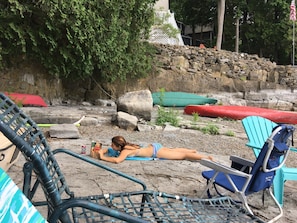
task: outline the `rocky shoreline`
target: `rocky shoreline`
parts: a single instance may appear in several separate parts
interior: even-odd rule
[[[176,128],[164,128],[147,131],[128,131],[111,124],[112,115],[116,112],[114,107],[84,106],[70,107],[49,107],[45,109],[35,108],[24,108],[25,112],[31,115],[34,120],[39,115],[53,122],[59,123],[63,122],[72,123],[80,119],[82,115],[86,116],[84,120],[78,128],[80,136],[78,139],[71,139],[47,138],[53,150],[54,149],[65,147],[80,154],[82,145],[86,145],[88,153],[92,139],[102,142],[104,147],[110,146],[110,139],[116,135],[123,135],[128,141],[136,143],[142,143],[159,142],[169,147],[185,147],[195,149],[202,153],[213,155],[216,161],[228,164],[230,155],[236,155],[250,159],[254,159],[252,151],[245,146],[247,139],[240,121],[198,117],[197,125],[201,126],[205,126],[210,124],[218,126],[220,134],[216,135],[205,134],[201,131],[192,129]],[[197,162],[183,161],[160,160],[158,161],[125,161],[119,164],[104,163],[111,167],[140,179],[146,183],[149,189],[161,191],[174,194],[196,197],[200,197],[202,191],[205,186],[205,181],[202,177],[200,172],[206,168]],[[104,170],[99,170],[87,164],[78,163],[65,155],[60,155],[57,157],[61,167],[72,190],[77,194],[81,195],[103,193],[139,189],[138,187],[109,173]],[[296,217],[294,212],[297,202],[297,184],[294,182],[287,182],[285,190],[284,210],[285,216],[278,222],[295,222]],[[21,188],[23,179],[20,175],[24,161],[22,156],[18,162],[9,169],[9,174],[14,180]],[[260,216],[264,216],[269,219],[274,213],[275,209],[267,203],[265,209],[259,208],[255,213]],[[179,110],[181,120],[192,122],[192,117],[185,115]],[[252,199],[257,206],[261,204],[261,193],[259,196]],[[289,162],[293,165],[297,166],[297,160],[292,156]],[[34,199],[42,199],[42,194],[40,190]],[[235,134],[231,137],[224,133],[231,131]],[[41,212],[46,216],[46,210],[40,208]],[[42,129],[46,134],[49,130],[48,127]]]

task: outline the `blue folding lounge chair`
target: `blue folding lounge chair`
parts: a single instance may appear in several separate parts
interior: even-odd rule
[[[46,223],[46,220],[44,218],[32,204],[26,196],[22,192],[6,173],[1,167],[0,170],[0,222],[15,223],[13,222],[30,223]]]
[[[138,179],[113,169],[99,161],[86,156],[81,155],[66,149],[57,149],[52,151],[44,135],[33,120],[29,117],[5,95],[0,93],[0,131],[13,143],[17,146],[27,160],[23,167],[24,175],[23,193],[32,201],[33,205],[44,205],[48,210],[47,219],[50,223],[59,221],[65,223],[76,222],[74,223],[89,222],[163,222],[161,223],[188,222],[264,222],[260,219],[252,215],[229,197],[215,198],[211,199],[191,198],[183,196],[169,194],[157,191],[148,190],[145,184]],[[77,160],[83,161],[102,169],[108,171],[118,177],[122,177],[142,187],[142,190],[134,191],[125,191],[117,193],[112,193],[77,197],[68,185],[56,158],[61,153],[68,155],[70,159],[77,163]],[[37,199],[35,194],[40,185],[47,201]]]
[[[265,118],[258,116],[249,116],[242,120],[242,124],[244,128],[248,138],[248,142],[246,145],[250,148],[252,148],[254,153],[257,158],[266,140],[272,131],[272,130],[277,124]],[[273,190],[275,198],[276,198],[281,206],[283,205],[284,189],[285,182],[288,180],[293,180],[297,181],[297,168],[290,167],[283,165],[278,171],[277,169],[276,175],[273,182]],[[297,149],[291,147],[289,151],[297,152]]]
[[[250,161],[236,156],[231,156],[232,166],[230,167],[214,162],[207,160],[201,160],[201,164],[202,164],[212,169],[212,170],[203,171],[202,176],[207,179],[207,185],[205,190],[202,195],[203,197],[207,192],[210,197],[210,189],[213,185],[219,195],[218,186],[237,195],[245,208],[252,214],[253,213],[248,203],[247,196],[260,191],[268,190],[270,195],[279,209],[280,213],[269,222],[273,222],[279,219],[284,214],[281,207],[275,198],[271,190],[273,180],[276,170],[282,167],[288,157],[290,144],[291,144],[294,130],[294,127],[285,125],[280,125],[275,127],[272,133],[263,146],[258,157],[254,163]]]

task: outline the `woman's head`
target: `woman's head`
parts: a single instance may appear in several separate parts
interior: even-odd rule
[[[112,138],[112,142],[111,147],[115,150],[119,151],[123,150],[125,146],[127,143],[124,137],[120,136],[116,136]]]

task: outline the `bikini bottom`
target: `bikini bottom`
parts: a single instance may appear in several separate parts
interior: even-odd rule
[[[157,158],[157,154],[158,152],[162,147],[163,146],[159,143],[152,143],[153,149],[153,153],[152,158]]]

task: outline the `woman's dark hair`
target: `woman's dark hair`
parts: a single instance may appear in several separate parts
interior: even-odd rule
[[[126,145],[136,146],[134,147],[139,148],[140,148],[140,146],[135,144],[133,144],[126,142],[125,138],[122,136],[116,136],[112,138],[112,142],[115,146],[120,147],[120,150],[123,150]]]
[[[115,146],[120,147],[121,151],[125,146],[126,144],[127,146],[127,143],[124,137],[120,136],[116,136],[112,138],[112,142]]]

